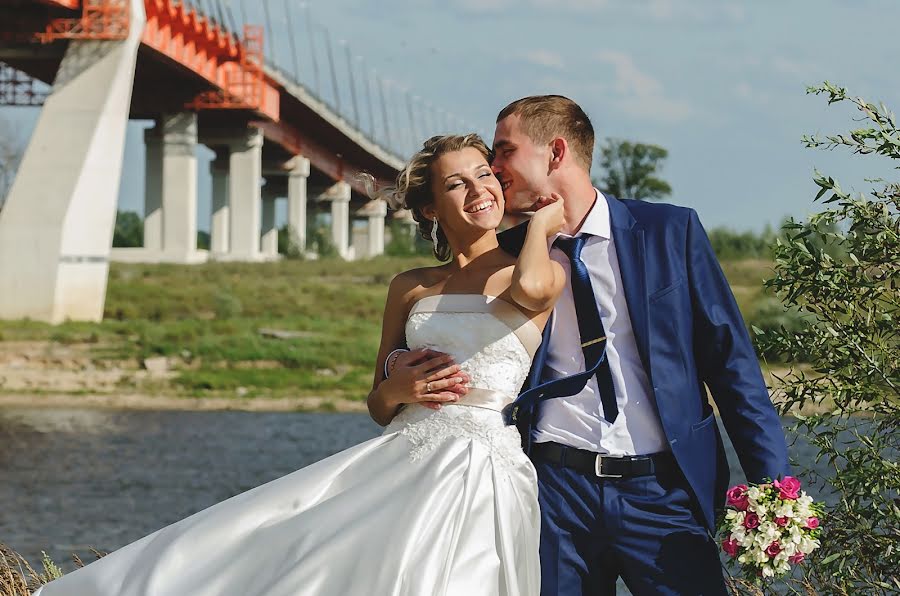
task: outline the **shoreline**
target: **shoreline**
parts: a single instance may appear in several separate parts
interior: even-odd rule
[[[302,397],[255,397],[251,398],[233,397],[192,397],[157,395],[134,393],[115,395],[96,393],[77,394],[63,393],[43,393],[37,394],[12,393],[0,395],[0,408],[46,408],[50,409],[71,408],[126,410],[213,411],[277,412],[368,413],[365,402],[338,398],[316,396]]]

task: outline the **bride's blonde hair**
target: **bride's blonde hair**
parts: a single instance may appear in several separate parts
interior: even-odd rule
[[[450,135],[434,136],[425,141],[422,148],[410,158],[409,162],[400,171],[393,186],[379,191],[375,190],[374,178],[365,174],[365,181],[370,197],[384,199],[392,209],[409,209],[418,225],[418,231],[423,238],[430,241],[434,223],[422,213],[422,209],[435,201],[432,191],[432,165],[442,155],[471,147],[477,150],[489,161],[490,157],[490,150],[480,136],[474,133],[462,135]],[[451,249],[443,229],[438,225],[437,236],[439,241],[433,252],[435,257],[443,263],[451,258]]]

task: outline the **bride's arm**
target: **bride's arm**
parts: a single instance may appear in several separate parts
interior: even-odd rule
[[[558,195],[553,195],[548,204],[538,210],[529,222],[526,236],[512,275],[510,295],[515,302],[526,309],[537,312],[542,312],[552,308],[566,283],[565,272],[560,264],[550,259],[547,239],[557,233],[563,225],[563,199]]]
[[[451,356],[430,350],[415,350],[409,353],[414,359],[406,365],[397,367],[388,379],[384,378],[385,361],[390,352],[405,345],[405,326],[410,304],[414,301],[413,292],[420,284],[413,270],[397,275],[391,282],[385,307],[381,342],[377,358],[373,387],[367,398],[369,412],[374,421],[383,427],[389,424],[403,403],[420,403],[428,407],[439,408],[439,402],[457,401],[461,395],[453,390],[467,379],[453,362]],[[430,384],[431,392],[426,391]]]

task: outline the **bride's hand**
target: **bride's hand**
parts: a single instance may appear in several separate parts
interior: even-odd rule
[[[468,392],[466,385],[470,380],[467,374],[461,370],[459,365],[453,363],[453,356],[427,349],[420,349],[406,352],[398,356],[393,365],[388,379],[384,380],[379,388],[384,394],[384,398],[393,405],[416,403],[435,410],[440,409],[442,403],[453,403]]]
[[[549,197],[541,196],[535,204],[535,213],[532,217],[530,225],[539,226],[548,238],[559,232],[565,224],[564,209],[564,201],[561,195],[552,192]]]

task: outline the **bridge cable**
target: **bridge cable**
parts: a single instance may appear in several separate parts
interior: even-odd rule
[[[341,40],[341,44],[344,46],[347,64],[347,68],[351,101],[353,109],[355,121],[354,123],[357,128],[360,128],[360,118],[356,90],[354,72],[352,65],[352,60],[351,51],[349,45],[345,40]]]
[[[289,0],[284,0],[284,7],[287,21],[288,31],[288,38],[291,48],[292,59],[294,70],[294,78],[296,83],[300,85],[300,76],[299,57],[294,37],[294,28],[290,8],[290,4]]]

